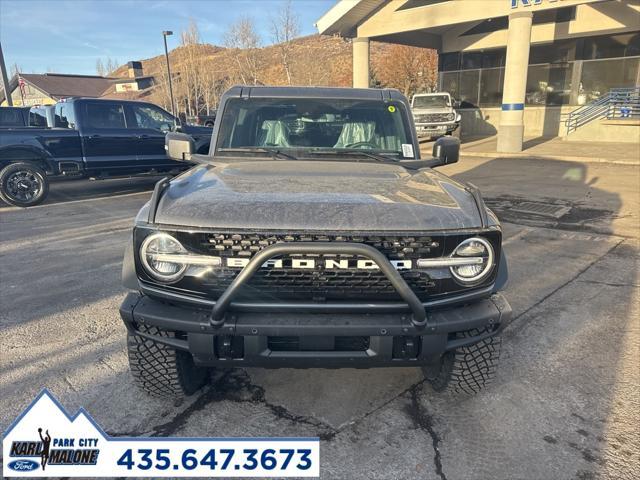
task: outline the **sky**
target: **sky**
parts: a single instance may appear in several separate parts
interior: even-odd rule
[[[15,63],[23,73],[43,73],[50,71],[62,73],[96,74],[96,59],[112,58],[122,64],[132,60],[149,58],[163,53],[162,30],[173,30],[174,36],[168,37],[169,49],[179,45],[179,31],[185,29],[192,17],[197,22],[203,42],[221,45],[228,26],[242,16],[252,16],[264,44],[271,43],[269,30],[270,18],[283,4],[282,0],[0,0],[0,39],[8,72]],[[293,8],[299,16],[302,35],[317,33],[313,23],[335,4],[337,0],[293,0]]]

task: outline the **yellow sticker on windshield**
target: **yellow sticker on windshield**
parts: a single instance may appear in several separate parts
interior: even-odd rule
[[[396,107],[392,105],[388,106],[388,111],[392,113],[394,113],[396,111]]]

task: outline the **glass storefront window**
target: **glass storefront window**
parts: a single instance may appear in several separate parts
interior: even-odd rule
[[[439,60],[440,62],[439,69],[441,72],[448,71],[456,71],[460,69],[460,52],[455,52],[453,53],[444,53],[439,55]]]
[[[635,56],[640,55],[640,33],[637,32],[633,33],[608,36],[588,37],[583,40],[583,45],[581,58],[585,60]]]
[[[450,93],[454,100],[460,103],[460,108],[474,108],[478,106],[479,78],[480,70],[470,71],[447,72],[441,73],[441,91]]]
[[[533,105],[561,105],[569,103],[571,94],[571,77],[573,64],[569,63],[561,65],[537,65],[529,66],[527,80],[526,97],[526,104]]]
[[[478,106],[479,81],[480,75],[480,70],[468,70],[460,72],[460,81],[459,79],[460,88],[459,97],[455,97],[460,101],[462,108],[473,108]]]
[[[552,43],[537,45],[532,45],[530,49],[529,64],[555,63],[563,63],[569,61],[573,61],[575,58],[576,46],[576,40],[560,40]]]
[[[499,49],[497,50],[491,50],[483,52],[482,67],[485,68],[503,67],[505,64],[506,53],[506,49]]]
[[[464,69],[477,69],[482,67],[482,53],[478,52],[463,52],[462,55],[461,67],[464,71]]]
[[[455,100],[459,100],[460,97],[459,92],[459,72],[445,72],[441,74],[441,81],[440,90],[449,93]]]
[[[611,88],[632,87],[636,85],[640,79],[640,58],[627,58],[606,60],[586,61],[583,64],[579,96],[580,94],[585,102],[589,102],[608,92]]]
[[[480,84],[480,106],[497,106],[501,105],[502,101],[504,74],[504,68],[498,68],[494,69],[486,69],[481,71]]]

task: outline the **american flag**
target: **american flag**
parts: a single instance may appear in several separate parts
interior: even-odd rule
[[[22,77],[18,76],[19,90],[20,88],[21,95],[24,99],[25,91],[25,87],[26,83],[24,79]]]

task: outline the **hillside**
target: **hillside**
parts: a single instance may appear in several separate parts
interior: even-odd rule
[[[169,54],[174,82],[174,93],[179,111],[185,111],[188,115],[214,108],[221,93],[233,84],[246,84],[287,85],[288,81],[282,59],[280,45],[273,45],[251,50],[232,49],[208,44],[193,44],[172,49]],[[352,47],[350,41],[339,37],[312,35],[298,38],[291,42],[288,62],[292,85],[350,86],[352,74]],[[433,71],[437,71],[437,57],[433,51],[372,42],[371,47],[371,62],[374,82],[382,86],[390,86],[407,90],[404,86],[407,82],[405,78],[396,79],[393,62],[398,55],[395,49],[426,52],[436,60],[431,59],[428,68]],[[137,92],[136,95],[164,106],[169,106],[165,58],[162,55],[142,60],[143,74],[155,76],[156,86],[144,92]],[[110,75],[117,77],[127,76],[127,68],[124,64]]]

